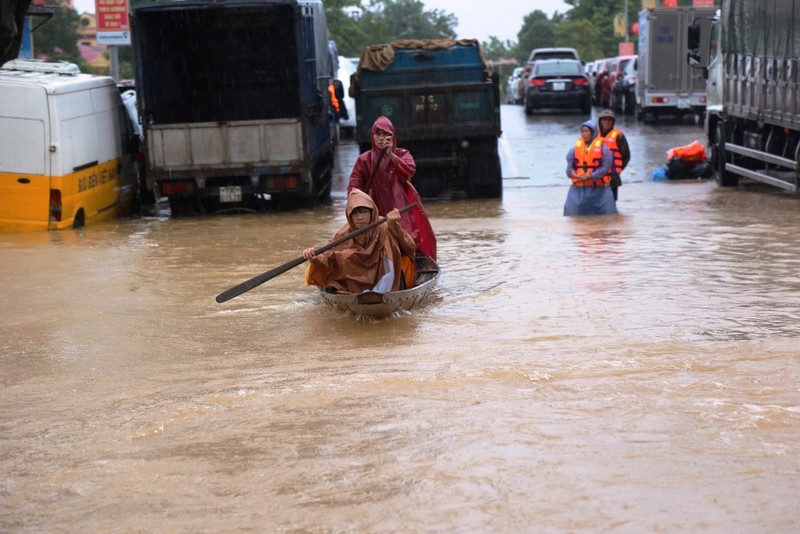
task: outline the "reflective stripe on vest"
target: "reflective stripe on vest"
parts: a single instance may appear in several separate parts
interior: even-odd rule
[[[592,141],[587,151],[585,143],[582,138],[577,139],[575,147],[573,163],[572,168],[580,175],[588,175],[595,170],[600,167],[602,156],[602,147],[604,143],[603,138],[597,137]],[[610,176],[605,176],[600,179],[594,180],[580,180],[575,178],[571,178],[573,184],[577,186],[604,186],[610,184]]]
[[[617,142],[617,138],[622,132],[614,128],[607,135],[603,140],[611,152],[613,160],[612,167],[610,171],[612,173],[621,174],[623,164],[622,155]]]

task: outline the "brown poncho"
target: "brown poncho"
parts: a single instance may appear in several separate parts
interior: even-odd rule
[[[398,224],[391,230],[388,223],[383,223],[311,259],[306,274],[306,284],[327,288],[330,287],[342,292],[355,293],[373,289],[380,279],[388,272],[383,259],[387,260],[393,275],[391,291],[400,289],[404,263],[407,271],[409,266],[413,267],[413,262],[416,246],[412,237]],[[368,195],[356,188],[349,191],[346,211],[347,223],[336,233],[331,241],[338,239],[356,229],[351,219],[352,210],[362,206],[371,209],[370,222],[376,221],[379,216],[375,203]],[[406,277],[406,284],[410,287],[413,283],[413,274]]]

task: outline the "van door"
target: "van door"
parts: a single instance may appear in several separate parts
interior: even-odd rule
[[[0,232],[14,232],[38,230],[47,230],[49,215],[50,176],[47,161],[49,153],[49,121],[47,117],[48,108],[45,90],[38,87],[0,86],[0,178]]]

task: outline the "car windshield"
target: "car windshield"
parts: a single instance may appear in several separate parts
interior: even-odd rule
[[[580,63],[576,62],[555,62],[551,63],[539,63],[536,67],[536,76],[550,76],[555,75],[572,76],[581,74],[580,67]]]
[[[540,53],[535,55],[534,59],[535,61],[551,59],[573,59],[575,58],[574,54],[567,52],[551,52],[547,53]]]

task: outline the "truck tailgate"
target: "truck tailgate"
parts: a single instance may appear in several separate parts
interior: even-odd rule
[[[302,126],[299,119],[278,119],[265,121],[246,121],[223,123],[214,122],[149,126],[146,133],[149,168],[154,172],[209,171],[241,168],[245,169],[281,165],[300,165],[303,161],[303,145]]]

